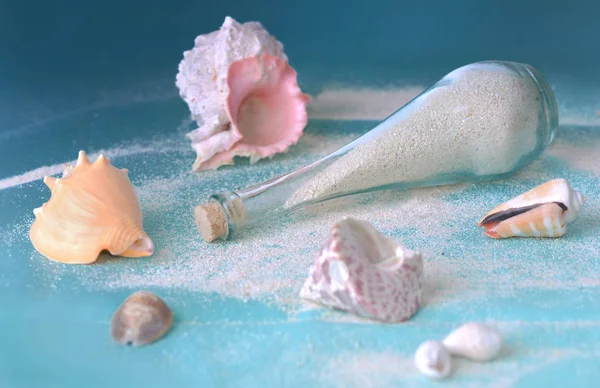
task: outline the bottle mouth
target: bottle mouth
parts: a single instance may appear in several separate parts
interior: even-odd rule
[[[223,240],[228,240],[236,233],[246,225],[247,221],[247,212],[243,200],[234,192],[223,192],[212,195],[209,199],[209,202],[218,204],[221,208],[226,226],[220,236]]]
[[[558,105],[553,91],[550,85],[540,71],[528,64],[506,61],[489,60],[467,65],[471,66],[480,64],[485,65],[496,65],[507,68],[523,77],[529,76],[539,91],[543,110],[543,120],[545,125],[539,125],[537,137],[543,142],[538,143],[538,147],[544,149],[553,142],[558,131],[559,121]]]
[[[559,124],[559,120],[558,105],[553,90],[543,75],[535,68],[529,65],[524,65],[525,68],[535,83],[541,95],[546,124],[546,128],[541,128],[542,130],[546,129],[543,137],[546,141],[546,145],[550,145],[553,141],[558,130]]]

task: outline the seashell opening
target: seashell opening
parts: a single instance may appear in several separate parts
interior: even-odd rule
[[[346,311],[365,317],[385,322],[401,322],[411,317],[420,306],[423,276],[423,267],[420,253],[409,250],[393,239],[383,235],[365,221],[345,218],[332,226],[329,238],[319,253],[300,294],[302,298],[327,306]]]
[[[303,94],[297,84],[297,74],[287,61],[266,53],[259,57],[250,57],[232,63],[229,68],[227,82],[230,91],[226,104],[226,110],[231,123],[229,130],[220,132],[214,136],[203,141],[206,146],[211,146],[211,151],[203,152],[203,159],[198,159],[194,168],[198,170],[215,169],[223,165],[232,164],[234,156],[243,156],[250,157],[250,162],[254,163],[262,158],[269,157],[277,153],[286,152],[290,146],[296,144],[302,134],[307,122],[306,104],[311,100],[307,95]]]
[[[51,190],[51,198],[42,207],[34,210],[35,220],[30,229],[30,239],[36,250],[49,259],[63,263],[76,264],[87,264],[96,261],[101,252],[106,250],[112,254],[130,257],[140,257],[152,255],[154,251],[153,243],[144,231],[142,225],[142,214],[136,194],[127,174],[127,170],[116,168],[110,164],[110,160],[101,154],[93,164],[88,161],[84,151],[80,151],[76,166],[67,166],[61,178],[45,177],[44,181]]]
[[[485,234],[490,237],[495,238],[522,237],[560,237],[565,235],[567,230],[566,224],[575,220],[585,200],[582,193],[573,189],[565,179],[554,179],[536,187],[498,206],[488,213],[479,221],[478,226],[486,227]]]
[[[249,156],[252,163],[278,152],[285,152],[290,145],[296,142],[297,131],[301,132],[306,122],[305,105],[308,101],[308,96],[302,94],[297,85],[295,71],[288,65],[288,58],[283,50],[283,45],[258,22],[239,23],[227,15],[220,29],[197,37],[193,49],[185,52],[183,60],[179,64],[176,82],[180,95],[187,104],[193,118],[200,127],[187,134],[197,155],[193,167],[194,171],[219,168],[219,166],[233,164],[234,156]]]
[[[482,224],[486,229],[485,234],[490,237],[495,238],[520,237],[560,237],[566,234],[566,223],[565,218],[566,206],[561,203],[550,203],[546,204],[533,205],[523,208],[513,209],[495,214]]]
[[[415,365],[420,372],[427,377],[435,379],[443,379],[449,375],[452,367],[450,354],[443,344],[438,341],[426,341],[420,345],[415,353]]]

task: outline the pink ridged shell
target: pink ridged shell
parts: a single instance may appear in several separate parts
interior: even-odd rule
[[[410,318],[418,309],[421,302],[423,278],[423,267],[420,253],[409,250],[394,240],[383,235],[366,222],[349,218],[345,218],[332,226],[328,240],[320,251],[301,292],[301,297],[329,307],[340,309],[368,318],[391,323],[401,322]]]
[[[310,100],[308,95],[302,93],[297,83],[297,74],[287,61],[264,52],[260,57],[249,57],[232,63],[228,70],[227,84],[230,91],[226,101],[226,110],[230,123],[226,129],[203,138],[196,135],[195,149],[202,158],[197,160],[194,167],[196,171],[215,169],[223,165],[231,165],[235,156],[249,156],[251,163],[278,153],[286,152],[289,147],[297,143],[308,121],[306,105]]]

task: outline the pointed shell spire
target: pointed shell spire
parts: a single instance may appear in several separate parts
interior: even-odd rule
[[[60,179],[49,176],[45,176],[47,177],[44,177],[43,181],[50,190],[53,190],[56,184],[59,183],[59,180]]]
[[[84,150],[79,150],[78,157],[74,165],[66,165],[64,169],[62,174],[62,178],[65,178],[73,174],[77,169],[78,171],[89,168],[93,164],[89,160]]]
[[[90,163],[85,152],[86,151],[81,150],[80,152],[79,150],[78,158],[76,163],[76,167],[89,165]]]
[[[97,159],[94,163],[95,164],[97,163],[110,164],[110,159],[106,157],[102,154],[100,154]]]

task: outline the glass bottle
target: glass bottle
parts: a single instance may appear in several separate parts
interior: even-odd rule
[[[511,62],[486,61],[469,64],[454,70],[391,115],[370,131],[329,155],[289,173],[247,188],[213,194],[206,203],[195,208],[196,224],[204,239],[210,241],[220,238],[230,239],[243,228],[249,227],[309,205],[352,194],[385,189],[400,189],[500,179],[507,177],[530,163],[540,155],[554,139],[558,126],[558,110],[553,91],[540,72],[529,65]]]

